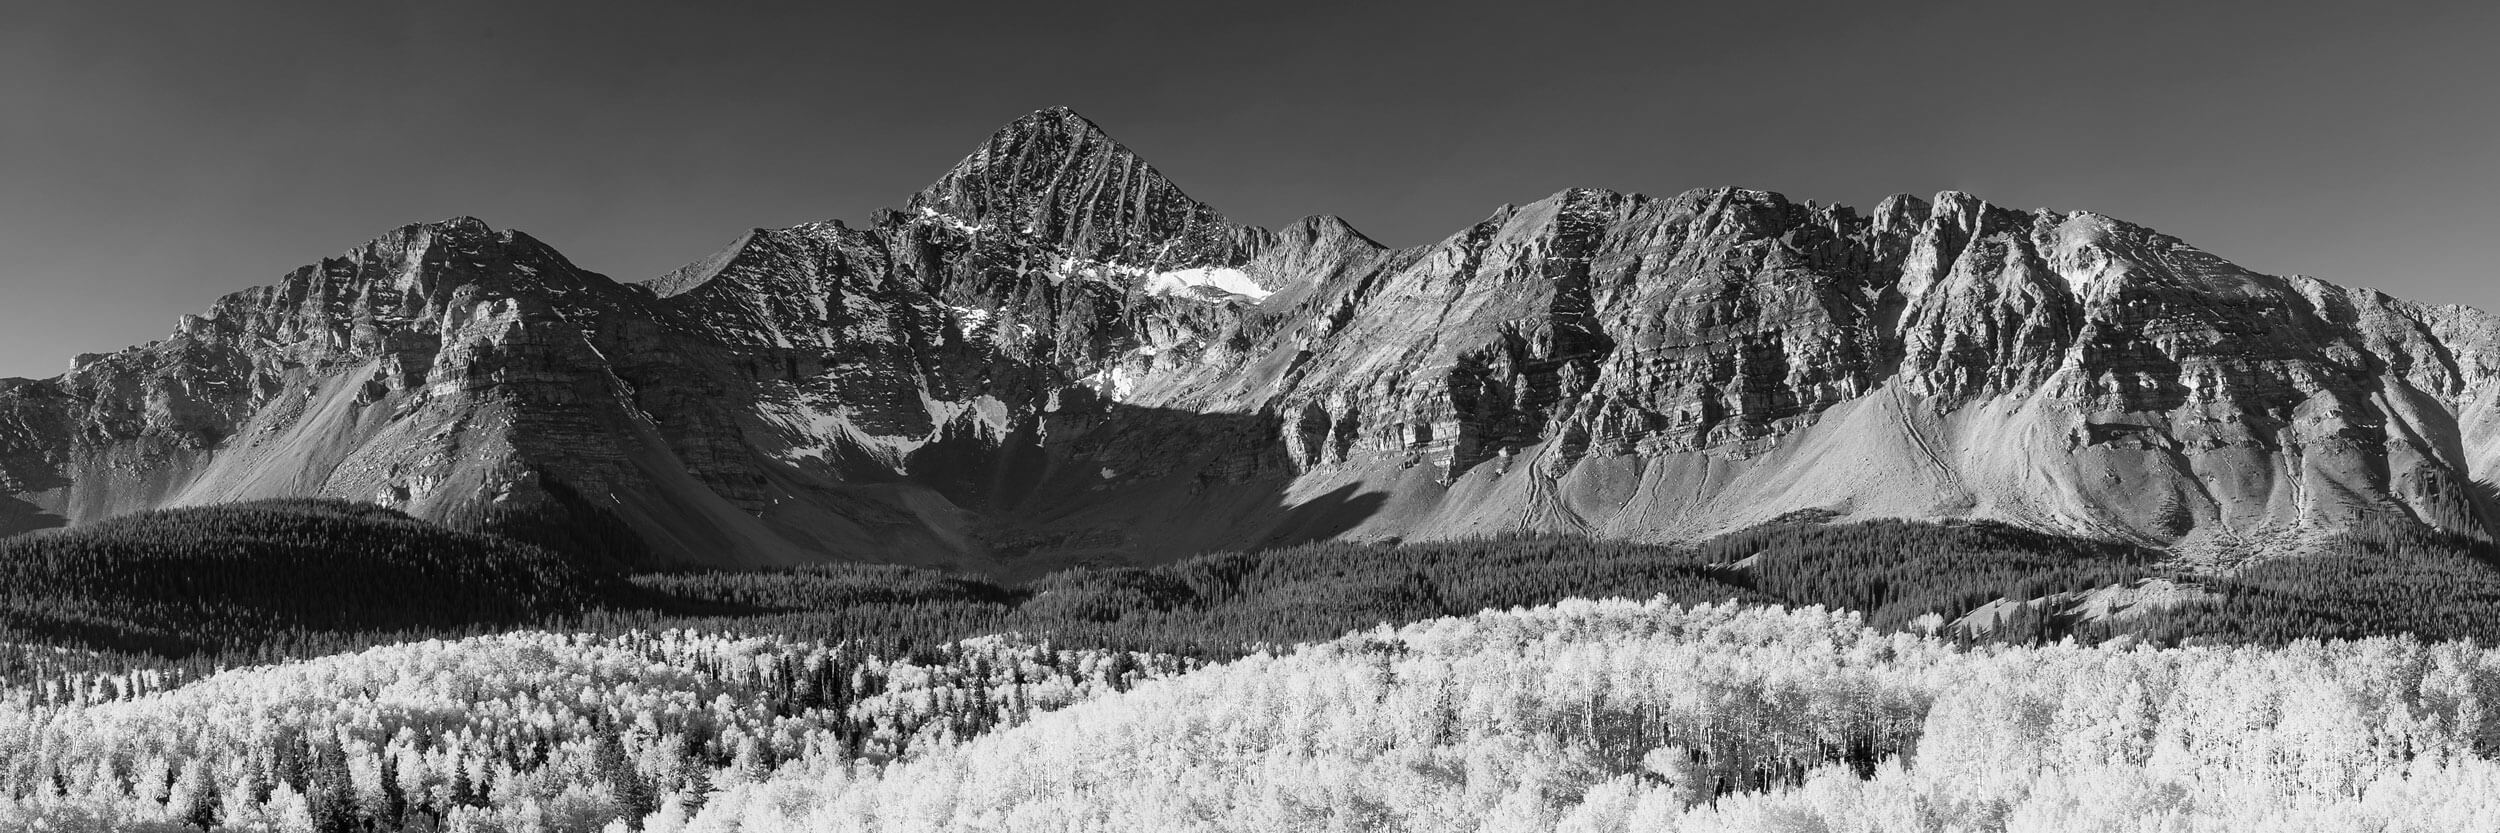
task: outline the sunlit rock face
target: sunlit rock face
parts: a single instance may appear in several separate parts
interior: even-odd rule
[[[1559,531],[1666,541],[1704,535],[1811,508],[1851,517],[1987,518],[2227,560],[2301,551],[2363,524],[2427,527],[2485,537],[2500,439],[2494,320],[2471,308],[2426,307],[2313,279],[2257,275],[2160,233],[2095,214],[2010,210],[1961,193],[1889,198],[1867,212],[1732,188],[1662,198],[1579,188],[1509,207],[1437,243],[1392,251],[1325,215],[1272,231],[1230,223],[1075,112],[1054,108],[1016,120],[901,208],[866,220],[747,232],[719,253],[641,285],[587,273],[532,238],[466,218],[406,227],[188,318],[163,342],[79,360],[60,378],[0,381],[0,530],[73,523],[144,508],[287,495],[368,499],[459,524],[561,502],[634,531],[655,563],[745,565],[852,559],[955,565],[1015,574],[1329,537],[1378,539]]]

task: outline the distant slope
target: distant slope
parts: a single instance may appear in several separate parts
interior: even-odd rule
[[[0,539],[0,621],[19,638],[171,652],[216,648],[277,635],[313,631],[384,631],[532,621],[582,609],[601,597],[604,580],[547,550],[494,536],[457,532],[380,507],[333,501],[298,500],[258,502],[143,513],[78,527]]]

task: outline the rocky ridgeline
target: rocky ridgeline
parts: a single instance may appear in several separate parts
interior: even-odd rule
[[[643,285],[583,272],[537,240],[465,219],[407,227],[189,318],[165,341],[78,362],[57,379],[0,381],[0,529],[36,528],[159,506],[295,494],[371,500],[461,524],[559,502],[630,527],[666,563],[763,564],[846,558],[961,565],[1014,573],[1334,536],[1422,538],[1543,530],[1660,540],[1702,535],[1809,508],[1858,517],[1982,517],[2226,559],[2295,551],[2362,523],[2397,522],[2486,536],[2500,446],[2492,317],[2463,307],[2429,308],[2308,278],[2257,275],[2160,233],[2094,214],[2012,211],[1960,193],[1886,199],[1869,214],[1740,189],[1699,190],[1664,199],[1579,188],[1497,213],[1438,244],[1389,251],[1332,216],[1271,231],[1231,224],[1073,111],[1054,108],[1015,121],[908,203],[857,228],[834,222],[749,232],[722,252]]]

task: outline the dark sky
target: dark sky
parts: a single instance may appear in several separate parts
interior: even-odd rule
[[[2290,3],[1775,3],[1463,4],[1314,3],[732,3],[643,8],[623,3],[0,3],[0,375],[55,375],[75,353],[116,349],[168,333],[178,315],[409,222],[466,214],[533,233],[591,269],[638,281],[710,252],[749,227],[850,218],[902,201],[1005,122],[1040,106],[1072,105],[1236,221],[1275,226],[1309,213],[1336,213],[1393,246],[1437,240],[1495,209],[1577,185],[1669,195],[1692,187],[1738,185],[1867,207],[1888,193],[1963,189],[2004,205],[2096,210],[2164,230],[2260,271],[2314,274],[2423,300],[2500,308],[2489,244],[2500,228],[2500,15],[2493,6]]]

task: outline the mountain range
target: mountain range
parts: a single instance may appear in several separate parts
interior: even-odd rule
[[[1056,107],[1016,119],[905,204],[864,220],[749,231],[712,256],[640,284],[589,273],[531,236],[466,218],[407,226],[188,316],[163,341],[78,359],[58,378],[0,380],[0,534],[79,523],[142,510],[278,496],[365,500],[456,526],[541,524],[568,536],[631,541],[631,559],[655,566],[758,566],[861,559],[1032,575],[1075,564],[1154,563],[1205,550],[1333,539],[1422,540],[1529,532],[1666,542],[1698,538],[1805,512],[1832,518],[1976,519],[2149,547],[2212,565],[2307,551],[2359,526],[2418,528],[2488,541],[2500,510],[2500,322],[2474,308],[2422,305],[2306,277],[2260,275],[2153,230],[2094,213],[2008,209],[1960,192],[1886,198],[1868,212],[1727,187],[1662,198],[1582,188],[1507,207],[1437,243],[1391,250],[1330,215],[1267,230],[1230,222],[1074,111]]]

